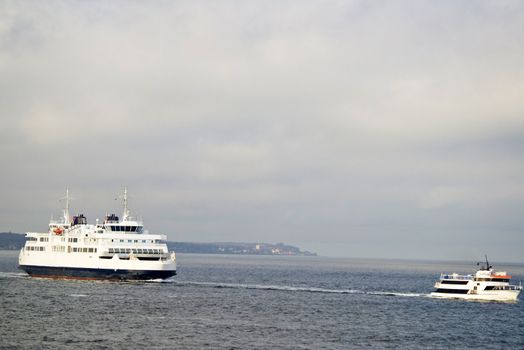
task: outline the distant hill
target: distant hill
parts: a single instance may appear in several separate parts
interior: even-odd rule
[[[174,242],[168,241],[167,244],[170,250],[173,250],[178,253],[222,254],[264,255],[279,255],[302,256],[315,256],[318,254],[306,251],[302,251],[297,247],[280,243],[275,244],[265,243],[246,243],[224,242],[205,243],[193,242]],[[25,242],[25,235],[16,233],[6,232],[0,234],[0,250],[18,250],[22,248]]]
[[[25,235],[16,233],[6,232],[8,233],[0,233],[0,250],[18,250],[22,248],[22,247],[25,243]]]
[[[225,242],[202,243],[192,242],[167,242],[168,247],[178,253],[190,253],[213,254],[232,254],[255,255],[282,255],[305,256],[315,256],[318,254],[306,251],[302,251],[297,247],[280,243],[275,244],[265,243],[247,243]]]

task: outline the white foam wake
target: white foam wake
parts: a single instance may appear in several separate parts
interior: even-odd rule
[[[216,288],[252,289],[297,292],[323,293],[346,294],[363,294],[372,295],[389,296],[412,297],[424,297],[429,295],[420,293],[391,292],[387,291],[368,291],[356,289],[330,289],[314,287],[299,287],[293,286],[271,285],[249,284],[224,283],[208,282],[180,281],[172,280],[169,282],[181,285],[189,285]]]
[[[0,278],[28,278],[29,276],[27,273],[23,272],[0,272]]]

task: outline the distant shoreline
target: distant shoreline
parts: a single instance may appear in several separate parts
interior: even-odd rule
[[[196,242],[179,242],[167,241],[168,248],[178,253],[201,254],[218,254],[249,255],[295,256],[317,256],[315,252],[303,251],[294,246],[281,243],[271,244],[271,243],[215,242],[206,243]],[[18,250],[22,248],[25,243],[25,235],[17,233],[8,232],[0,233],[0,250]]]

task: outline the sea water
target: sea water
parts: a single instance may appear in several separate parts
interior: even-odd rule
[[[0,349],[139,349],[339,349],[358,348],[385,349],[500,349],[505,348],[524,349],[524,301],[509,303],[436,299],[428,296],[441,272],[471,273],[475,268],[474,263],[453,263],[312,257],[248,256],[177,254],[178,275],[167,281],[134,282],[129,283],[40,279],[31,278],[17,268],[17,252],[3,251],[0,256]],[[524,279],[524,265],[497,265],[498,270],[506,270],[514,276],[513,283]]]

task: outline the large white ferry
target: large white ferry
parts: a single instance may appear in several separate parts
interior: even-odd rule
[[[497,272],[490,266],[486,256],[486,264],[480,263],[476,265],[481,265],[480,269],[474,274],[462,275],[456,273],[448,274],[441,274],[439,281],[435,285],[436,290],[431,293],[431,297],[468,299],[475,300],[504,301],[515,301],[522,289],[522,285],[509,285],[511,277],[505,272]]]
[[[123,195],[124,208],[121,221],[115,214],[107,215],[102,223],[88,224],[86,217],[82,214],[70,218],[69,209],[69,194],[67,190],[65,200],[66,206],[63,212],[63,216],[59,221],[51,220],[48,232],[26,232],[26,244],[21,250],[19,256],[19,267],[32,276],[37,277],[67,278],[78,279],[133,280],[165,279],[176,275],[176,266],[175,253],[168,251],[165,235],[149,234],[145,232],[142,222],[136,220],[130,216],[127,205],[127,187]]]

